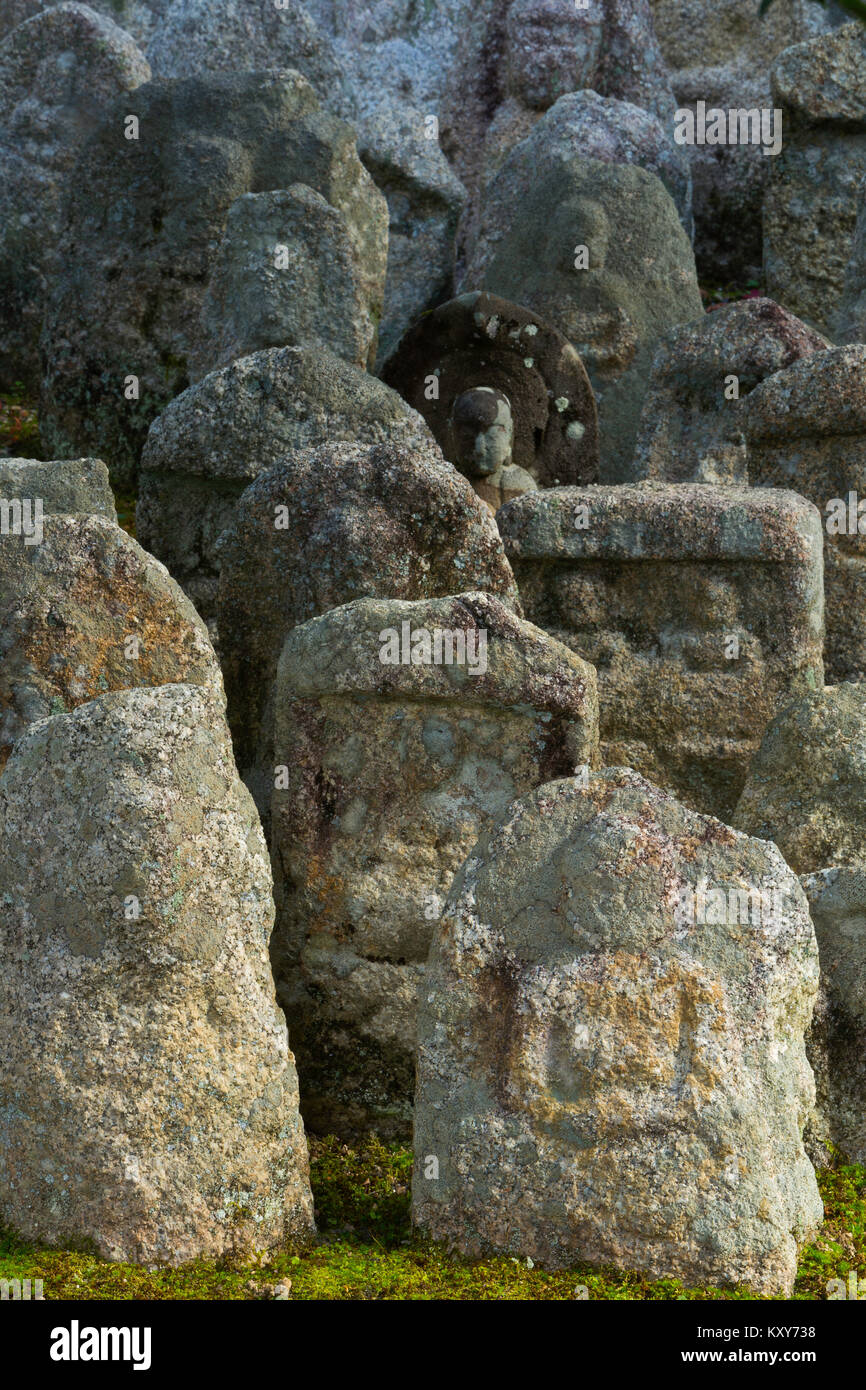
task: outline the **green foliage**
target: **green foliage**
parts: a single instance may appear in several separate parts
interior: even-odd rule
[[[114,493],[115,506],[118,518],[118,522],[122,529],[134,538],[136,534],[136,495],[127,489],[119,490],[115,488]]]
[[[27,399],[22,382],[15,382],[10,390],[0,392],[0,455],[24,458],[41,458],[41,450],[36,406]]]
[[[716,281],[709,282],[701,280],[699,287],[704,308],[708,311],[734,303],[764,295],[765,291],[758,281],[750,280],[744,284],[732,283],[720,284]]]
[[[311,1141],[311,1175],[319,1236],[311,1246],[288,1249],[256,1261],[200,1261],[175,1269],[110,1264],[87,1252],[40,1250],[8,1232],[0,1232],[0,1278],[42,1278],[46,1299],[143,1300],[247,1300],[273,1297],[274,1285],[290,1281],[293,1300],[537,1300],[570,1301],[578,1297],[610,1301],[723,1301],[756,1299],[749,1289],[686,1289],[676,1280],[650,1280],[639,1274],[581,1266],[552,1274],[505,1256],[472,1262],[455,1257],[442,1248],[412,1236],[409,1215],[409,1193],[412,1159],[409,1149],[370,1138],[354,1149],[331,1138]],[[845,1280],[850,1269],[866,1275],[866,1167],[847,1165],[818,1173],[827,1218],[816,1242],[803,1250],[794,1298],[803,1301],[824,1299],[829,1279]]]
[[[803,1297],[822,1298],[828,1280],[836,1278],[844,1280],[851,1269],[861,1275],[866,1274],[866,1167],[859,1165],[842,1165],[833,1170],[820,1170],[818,1174],[819,1187],[825,1207],[825,1222],[814,1244],[804,1249],[801,1258],[797,1283],[798,1294]]]
[[[350,1235],[366,1243],[374,1241],[390,1246],[408,1239],[412,1164],[411,1151],[398,1145],[386,1145],[373,1135],[353,1150],[333,1137],[310,1141],[311,1181],[315,1198],[317,1227],[323,1234]]]

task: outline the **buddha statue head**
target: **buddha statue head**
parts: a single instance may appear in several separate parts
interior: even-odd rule
[[[486,386],[477,386],[458,395],[453,401],[447,427],[447,456],[471,480],[476,491],[494,511],[513,497],[537,488],[537,483],[530,473],[512,462],[514,427],[510,400],[502,391]]]

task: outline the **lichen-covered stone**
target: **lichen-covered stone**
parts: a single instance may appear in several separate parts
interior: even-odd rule
[[[116,481],[128,481],[135,471],[148,426],[171,399],[189,385],[191,340],[231,204],[244,193],[285,189],[302,180],[344,215],[363,270],[363,292],[373,303],[380,283],[385,202],[358,159],[352,130],[321,107],[312,86],[295,71],[265,73],[223,73],[147,83],[112,109],[83,151],[73,173],[65,220],[65,268],[54,285],[43,338],[44,375],[40,414],[43,444],[59,455],[86,452],[96,441]],[[130,115],[138,118],[138,138],[124,138]]]
[[[860,185],[858,194],[856,218],[849,260],[845,272],[842,294],[838,307],[833,333],[835,341],[841,344],[862,343],[866,338],[866,177]]]
[[[390,213],[387,283],[379,330],[379,361],[383,361],[418,314],[451,294],[456,224],[466,193],[447,163],[428,119],[433,111],[416,108],[401,85],[381,82],[379,64],[370,65],[359,34],[337,51],[336,32],[362,17],[352,12],[319,14],[320,24],[299,0],[285,0],[278,10],[271,2],[251,6],[235,0],[174,0],[154,35],[148,52],[155,76],[187,76],[206,71],[262,70],[286,66],[300,71],[311,83],[325,105],[355,129],[360,158],[387,199]]]
[[[833,867],[805,876],[801,881],[807,897],[818,944],[821,969],[821,983],[807,1042],[807,1053],[816,1079],[816,1107],[807,1132],[807,1143],[815,1152],[815,1161],[827,1162],[834,1151],[844,1153],[850,1162],[866,1163],[866,864]]]
[[[749,480],[755,485],[791,488],[813,501],[824,521],[825,616],[826,626],[825,660],[829,682],[866,677],[866,536],[861,534],[858,513],[859,499],[866,496],[866,347],[857,345],[816,352],[767,378],[743,401],[742,418],[748,449]]]
[[[855,1162],[866,1162],[866,1007],[866,933],[866,684],[845,683],[819,690],[788,705],[769,725],[732,818],[734,827],[775,844],[791,867],[800,874],[818,939],[822,982],[806,1047],[816,1080],[817,1102],[806,1139],[815,1162],[827,1163],[833,1145]]]
[[[866,685],[848,682],[807,693],[781,710],[768,727],[735,810],[732,824],[746,833],[775,841],[790,866],[799,874],[809,874],[831,866],[854,865],[866,859]]]
[[[101,515],[116,523],[117,517],[107,467],[101,460],[91,458],[71,460],[42,461],[29,458],[0,458],[0,499],[39,499],[45,513]]]
[[[69,251],[61,242],[61,206],[69,174],[79,152],[116,97],[150,80],[150,68],[133,40],[110,19],[81,4],[63,3],[42,11],[12,30],[0,44],[0,385],[22,381],[32,390],[38,387],[40,375],[39,340],[50,281],[60,273]]]
[[[423,446],[336,444],[291,453],[284,462],[260,475],[242,496],[221,542],[217,618],[230,721],[240,768],[265,812],[272,783],[272,686],[283,643],[293,627],[352,600],[370,597],[407,600],[435,599],[471,588],[499,595],[513,606],[519,604],[517,589],[493,517],[463,477],[443,459],[434,442]]]
[[[742,419],[743,398],[765,378],[810,354],[827,349],[827,341],[770,299],[756,297],[720,308],[691,324],[668,331],[657,349],[642,410],[633,470],[635,478],[652,478],[672,482],[748,483],[747,452]]]
[[[185,595],[163,567],[105,515],[44,516],[40,543],[30,544],[25,534],[0,535],[0,768],[5,764],[11,749],[34,721],[71,709],[106,692],[141,686],[185,682],[202,687],[224,704],[221,673],[205,627]]]
[[[601,760],[607,765],[630,765],[702,811],[726,818],[736,802],[769,719],[798,694],[822,685],[823,594],[821,520],[810,503],[791,492],[691,484],[646,483],[638,486],[551,489],[518,497],[499,512],[497,519],[528,618],[590,661],[599,671]]]
[[[267,951],[274,911],[267,851],[251,798],[238,778],[221,708],[202,689],[175,684],[104,695],[70,713],[40,721],[18,745],[0,780],[0,1206],[3,1220],[28,1239],[62,1246],[92,1242],[102,1257],[144,1264],[252,1254],[313,1233],[306,1143],[298,1109],[297,1079],[283,1015],[277,1007]]]
[[[832,6],[824,8],[810,0],[778,0],[762,14],[756,0],[724,0],[724,4],[708,4],[706,0],[650,0],[657,39],[666,63],[679,108],[695,110],[699,100],[710,110],[770,110],[773,106],[770,78],[772,62],[785,48],[817,36],[838,22],[839,10]],[[692,172],[696,259],[700,275],[718,283],[762,278],[762,200],[773,160],[756,144],[735,142],[686,146]]]
[[[634,164],[661,179],[677,207],[686,232],[691,231],[691,184],[688,173],[688,162],[656,116],[630,102],[586,91],[567,93],[542,114],[538,113],[523,136],[495,154],[489,149],[476,205],[469,210],[460,227],[461,251],[466,259],[462,283],[473,290],[507,223],[507,216],[532,193],[532,185],[542,168],[568,163],[575,154],[608,164]]]
[[[295,628],[285,642],[277,677],[275,759],[278,774],[271,804],[278,916],[272,948],[279,999],[286,1010],[301,1077],[303,1114],[310,1128],[349,1137],[371,1128],[388,1137],[409,1134],[414,1083],[415,1009],[431,935],[454,874],[481,830],[496,822],[514,797],[552,776],[569,775],[595,757],[597,707],[593,669],[489,595],[468,592],[455,597],[411,602],[364,598]],[[427,631],[434,660],[388,665],[381,656],[394,642]],[[437,630],[465,643],[465,662],[435,664]],[[423,639],[415,636],[411,650],[421,656]]]
[[[584,1261],[681,1279],[687,1286],[743,1282],[762,1294],[791,1295],[800,1244],[814,1235],[823,1215],[815,1177],[801,1140],[815,1090],[803,1043],[817,987],[819,960],[803,890],[776,850],[687,809],[628,769],[609,769],[590,779],[585,792],[566,780],[539,787],[514,803],[500,824],[482,836],[457,876],[435,935],[421,993],[414,1142],[413,1219],[423,1232],[472,1257],[501,1253],[559,1268]]]
[[[424,447],[434,440],[424,420],[387,386],[324,349],[289,348],[261,351],[214,372],[176,398],[152,424],[142,455],[139,498],[136,513],[137,533],[143,544],[165,563],[207,620],[214,616],[220,563],[217,542],[234,517],[237,499],[252,480],[293,451],[345,440],[368,444],[391,442],[398,447]]]
[[[356,129],[360,158],[387,200],[389,209],[388,258],[383,311],[379,328],[377,366],[385,362],[418,315],[449,298],[453,290],[456,233],[467,193],[446,160],[427,114],[380,92],[365,94],[366,100],[355,96],[342,102],[339,113]]]
[[[470,194],[470,205],[476,202],[486,179],[512,148],[528,135],[537,121],[565,95],[590,91],[650,112],[667,128],[672,122],[675,104],[668,76],[655,39],[648,0],[596,0],[580,8],[570,0],[512,0],[509,5],[477,4],[465,16],[461,41],[448,75],[440,110],[444,144]],[[679,160],[684,181],[688,181],[688,161],[671,145],[669,163]],[[523,297],[514,293],[511,297],[523,303]],[[479,281],[465,286],[478,289]]]
[[[764,203],[764,268],[768,294],[823,332],[833,334],[854,237],[859,186],[866,172],[866,31],[858,21],[816,38],[793,46],[781,53],[772,70],[773,101],[783,112],[783,141],[781,153],[770,160],[770,175]]]
[[[598,477],[598,435],[596,406],[589,380],[577,352],[554,327],[529,309],[486,293],[467,293],[422,317],[402,340],[385,368],[384,377],[427,421],[446,457],[467,476],[487,501],[492,461],[477,458],[476,440],[468,437],[463,451],[454,416],[455,405],[464,394],[479,388],[506,397],[512,428],[509,462],[526,472],[537,486],[592,482]]]
[[[358,246],[344,214],[313,189],[299,182],[286,189],[243,195],[230,206],[223,238],[214,260],[200,315],[200,331],[190,352],[190,373],[194,381],[219,367],[263,349],[292,345],[325,347],[359,368],[372,367],[376,356],[377,322],[382,310],[387,252],[386,209],[382,202],[375,253],[378,257],[378,275],[371,274],[372,264],[362,265]]]
[[[484,289],[528,307],[552,323],[577,350],[589,375],[598,403],[601,479],[614,482],[629,475],[642,401],[655,347],[662,333],[677,324],[698,319],[703,312],[690,242],[678,219],[676,206],[658,177],[635,165],[607,163],[556,143],[549,160],[534,135],[516,147],[488,187],[480,215],[478,241],[464,278],[467,287]],[[518,199],[513,194],[517,184],[524,190]]]
[[[291,69],[301,72],[325,102],[342,79],[342,70],[329,37],[321,31],[300,0],[280,0],[279,8],[270,0],[251,4],[241,0],[170,0],[150,39],[147,54],[155,78],[187,78],[207,73]]]

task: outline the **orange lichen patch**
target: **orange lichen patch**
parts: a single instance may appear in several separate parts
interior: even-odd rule
[[[157,604],[149,610],[141,601],[141,588],[124,584],[107,597],[96,582],[90,582],[75,595],[76,607],[74,628],[64,624],[63,651],[58,650],[58,628],[40,623],[32,627],[21,647],[34,669],[48,682],[69,709],[105,693],[134,686],[162,684],[187,679],[199,661],[193,629],[179,622],[177,612],[168,604]],[[130,638],[136,638],[137,656],[126,655]],[[138,613],[131,610],[134,597],[138,599]]]
[[[345,881],[342,876],[330,874],[327,869],[327,858],[317,853],[313,853],[306,862],[305,889],[310,898],[315,900],[322,906],[324,917],[317,919],[317,924],[322,928],[328,919],[329,929],[333,930],[333,916],[342,919],[344,913]]]
[[[491,1032],[507,1037],[507,1083],[512,1107],[526,1110],[549,1131],[591,1115],[600,1140],[606,1128],[615,1134],[634,1121],[634,1109],[654,1093],[670,1121],[672,1111],[690,1113],[709,1102],[724,1080],[718,1050],[729,1025],[727,1000],[721,982],[674,959],[665,962],[648,978],[645,958],[620,950],[610,957],[598,978],[582,980],[577,988],[575,1018],[588,1023],[587,1037],[579,1046],[565,1019],[558,1015],[551,1020],[513,1013],[511,1026],[503,1031],[501,1021]]]
[[[218,667],[204,629],[179,589],[162,569],[117,527],[101,518],[46,518],[46,539],[35,560],[9,570],[9,596],[0,619],[4,632],[6,657],[0,679],[0,711],[10,710],[19,717],[10,721],[13,733],[0,748],[0,758],[8,759],[11,743],[33,718],[34,708],[53,714],[66,712],[99,696],[118,690],[183,682],[213,688],[219,685]]]

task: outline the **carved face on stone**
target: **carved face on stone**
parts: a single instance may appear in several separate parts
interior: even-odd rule
[[[598,476],[597,419],[593,391],[577,351],[565,337],[531,310],[487,292],[472,292],[453,300],[422,316],[407,333],[385,367],[382,377],[427,421],[446,459],[470,479],[477,493],[499,506],[502,490],[512,493],[543,487],[595,482]],[[427,389],[432,378],[439,387],[432,398]],[[574,245],[570,226],[565,251]],[[605,255],[604,244],[592,254]]]
[[[563,94],[592,86],[601,51],[602,28],[597,3],[578,10],[573,0],[515,0],[509,10],[506,27],[506,80],[509,94],[531,109],[544,110],[553,105]]]
[[[460,470],[470,477],[487,477],[495,474],[511,462],[514,429],[510,402],[503,392],[489,387],[480,386],[462,393],[454,400],[448,424],[450,447],[449,457]]]

